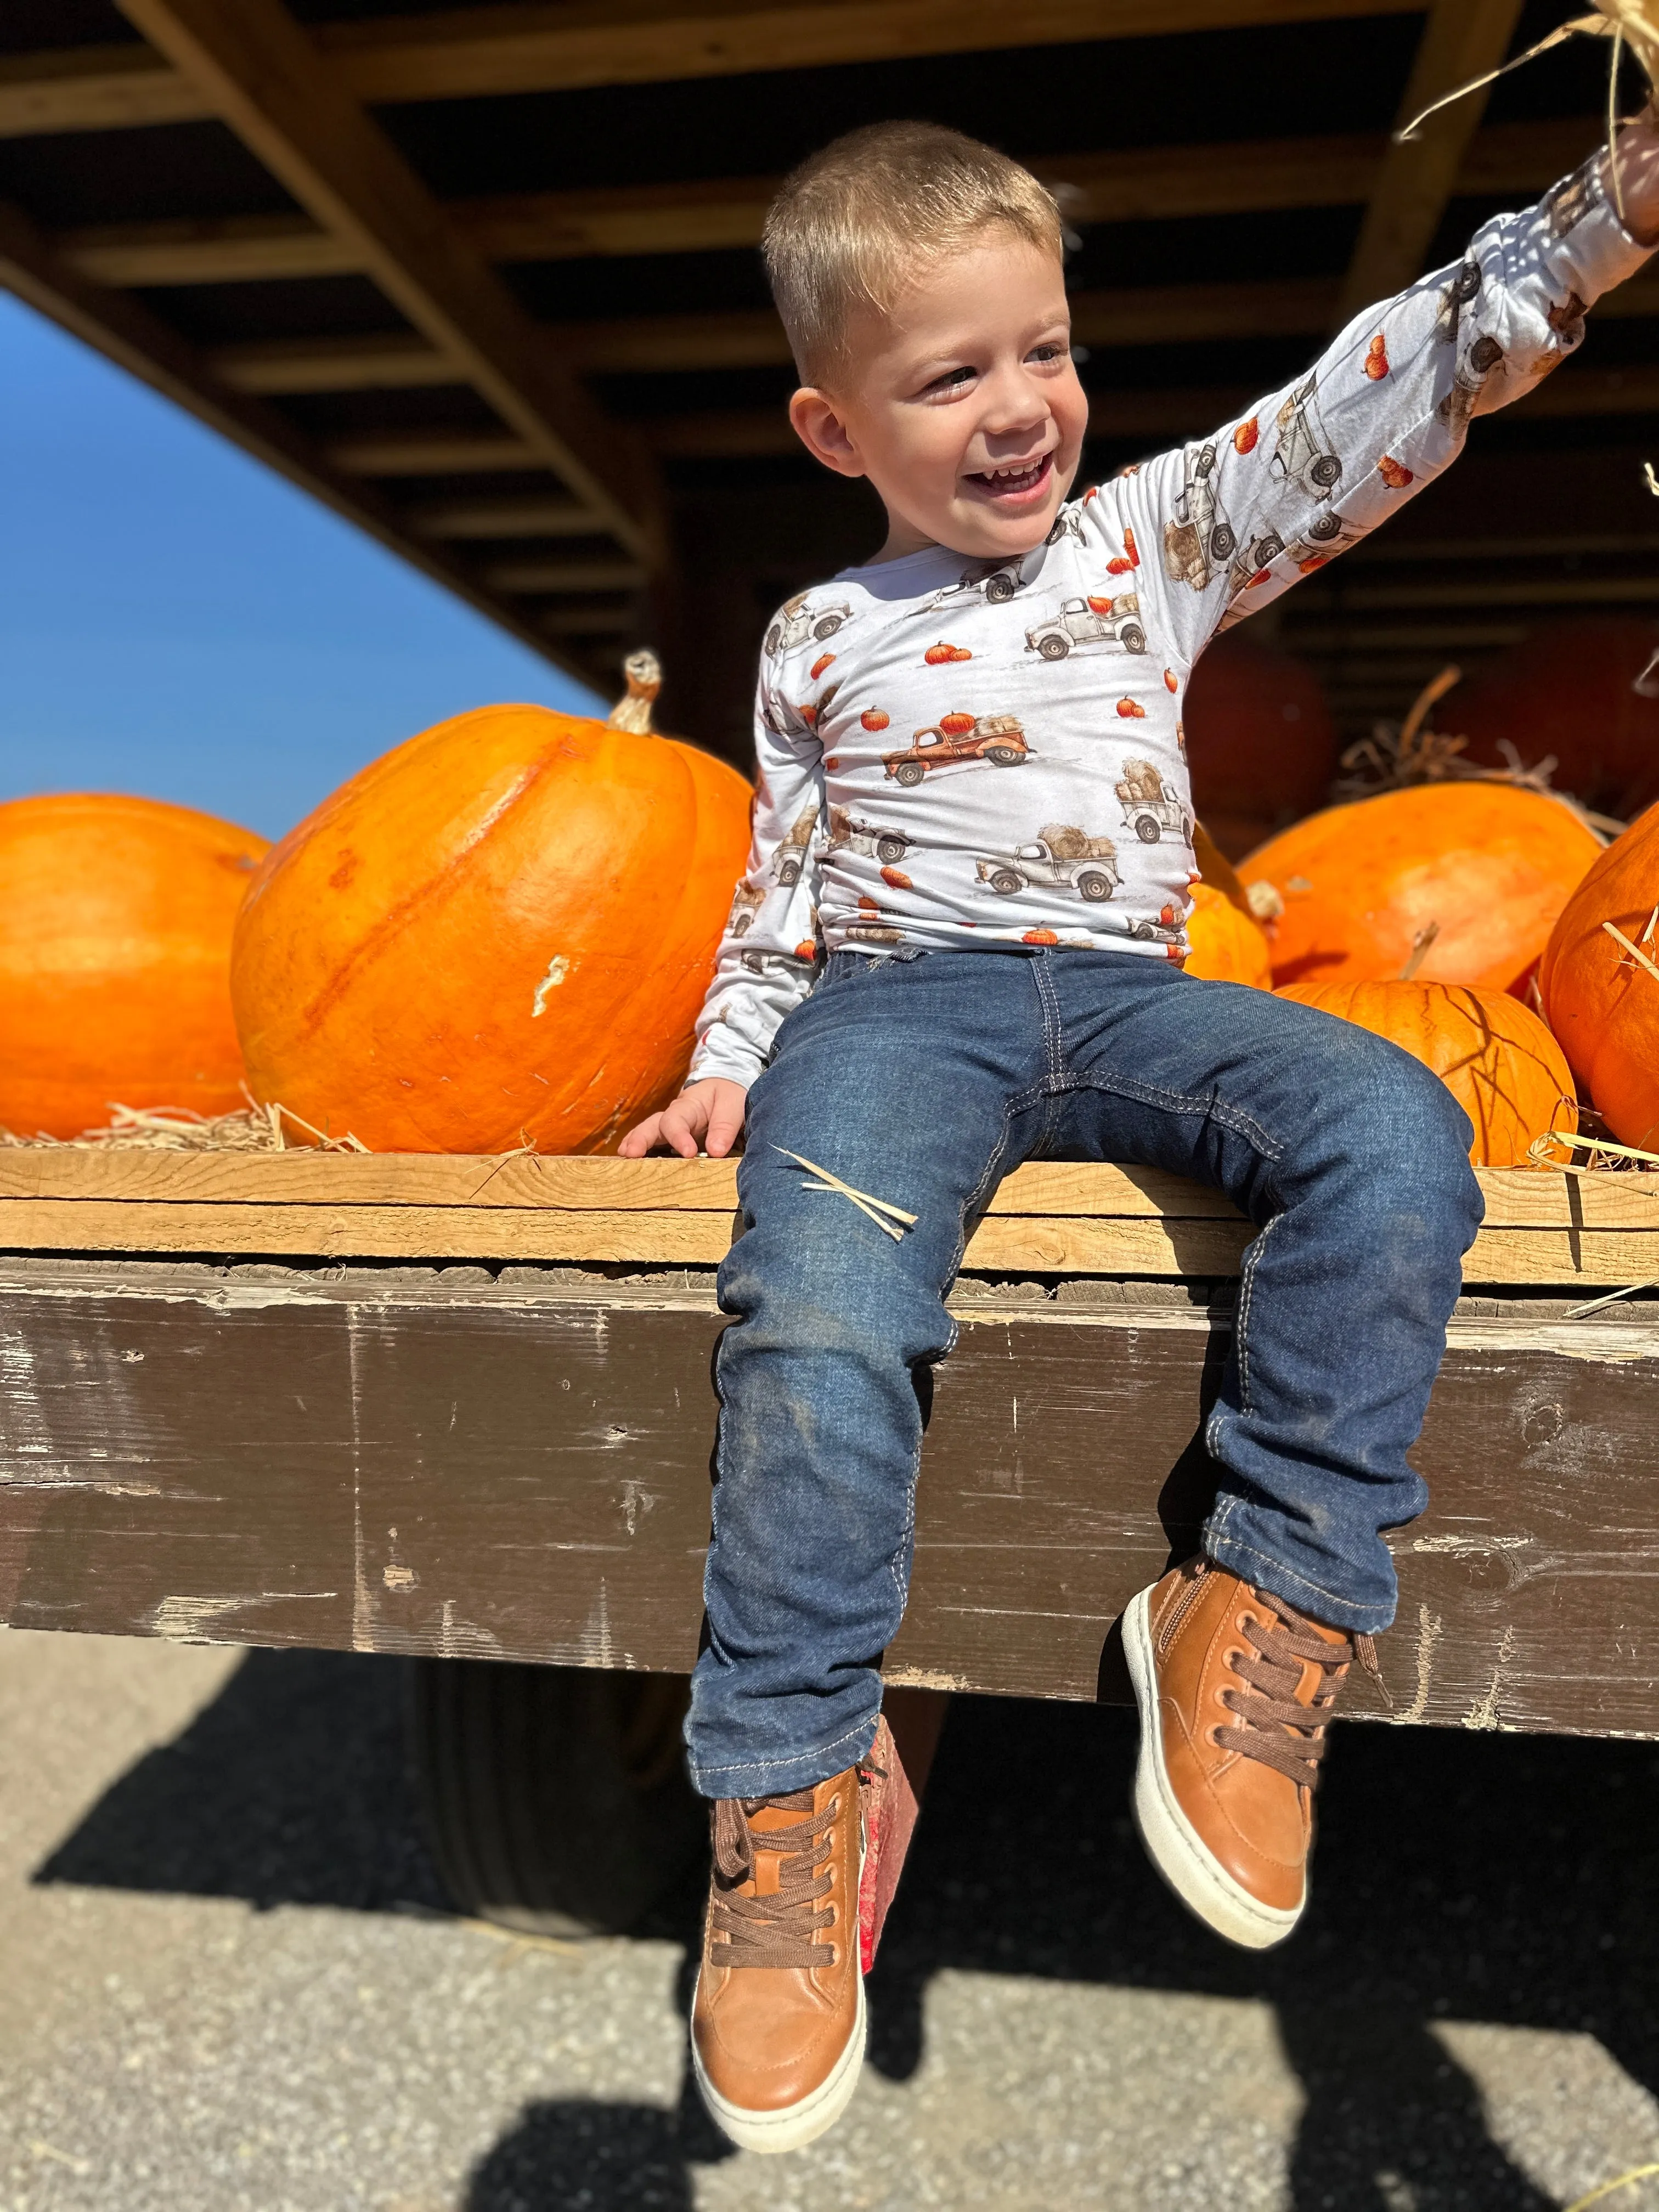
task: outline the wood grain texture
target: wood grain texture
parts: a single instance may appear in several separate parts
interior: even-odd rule
[[[141,33],[202,92],[209,105],[322,228],[349,243],[362,266],[410,323],[599,518],[629,553],[657,564],[664,552],[659,487],[643,446],[627,428],[605,417],[489,264],[449,222],[438,202],[276,0],[119,0],[123,11]]]
[[[1187,145],[1090,149],[1033,159],[1031,167],[1045,181],[1066,188],[1067,218],[1076,225],[1348,204],[1369,200],[1388,146],[1380,132]],[[486,258],[501,263],[731,250],[757,245],[765,211],[781,179],[768,175],[477,197],[445,202],[446,216]],[[300,216],[263,215],[103,224],[59,232],[55,243],[70,264],[100,283],[132,286],[217,283],[346,273],[358,264],[351,245]],[[1468,193],[1541,190],[1583,157],[1589,133],[1577,118],[1504,125],[1481,131],[1468,148],[1455,190]],[[1306,329],[1324,329],[1338,294],[1333,281],[1304,285]],[[1133,334],[1105,326],[1105,302],[1120,295],[1096,293],[1097,330],[1074,333],[1087,341],[1130,343]],[[1277,287],[1263,283],[1235,287],[1184,287],[1187,293],[1237,290],[1269,307]],[[0,136],[6,135],[8,81],[0,62]],[[1243,327],[1246,335],[1276,326],[1261,319]],[[1240,334],[1237,323],[1198,336]]]
[[[713,1424],[708,1364],[720,1322],[703,1290],[254,1277],[184,1269],[35,1268],[0,1265],[0,1620],[18,1626],[684,1670],[696,1654]],[[1382,1647],[1398,1720],[1452,1724],[1659,1735],[1659,1428],[1650,1418],[1659,1333],[1651,1318],[1574,1326],[1521,1315],[1459,1321],[1417,1457],[1433,1492],[1429,1514],[1394,1540],[1402,1580],[1401,1626]],[[961,1345],[940,1371],[922,1467],[911,1610],[888,1661],[896,1682],[1088,1699],[1115,1681],[1107,1640],[1126,1599],[1192,1544],[1212,1478],[1197,1438],[1226,1350],[1225,1328],[1192,1310],[1030,1310],[963,1306]]]
[[[1387,301],[1419,276],[1485,111],[1490,88],[1482,87],[1427,119],[1409,141],[1391,143],[1377,175],[1341,291],[1334,323],[1339,328],[1374,301]],[[1522,12],[1522,0],[1433,0],[1398,119],[1398,128],[1407,127],[1431,102],[1497,68],[1508,51]]]

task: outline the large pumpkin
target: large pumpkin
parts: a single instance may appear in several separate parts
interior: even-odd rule
[[[1232,981],[1267,989],[1272,988],[1270,951],[1266,936],[1259,924],[1211,883],[1203,880],[1192,885],[1193,907],[1186,925],[1190,951],[1185,964],[1185,973],[1202,979]]]
[[[1523,766],[1536,766],[1553,755],[1553,785],[1595,808],[1626,817],[1659,799],[1659,687],[1650,676],[1640,692],[1635,689],[1659,648],[1659,625],[1628,617],[1553,623],[1494,662],[1482,676],[1455,690],[1436,711],[1440,727],[1468,737],[1468,758],[1496,768],[1505,764],[1500,740],[1510,740]]]
[[[1475,1131],[1470,1155],[1474,1164],[1498,1167],[1522,1164],[1534,1139],[1552,1128],[1571,1134],[1578,1126],[1571,1074],[1559,1046],[1543,1021],[1517,1000],[1503,991],[1413,980],[1349,981],[1291,986],[1279,994],[1350,1021],[1391,1041],[1439,1075],[1468,1115]]]
[[[1207,647],[1194,670],[1181,710],[1195,806],[1221,849],[1235,860],[1271,834],[1322,805],[1337,764],[1337,737],[1320,684],[1307,665],[1243,635],[1231,634]]]
[[[212,1116],[242,1106],[240,1064],[228,977],[233,921],[267,841],[210,815],[137,797],[77,794],[22,799],[0,805],[0,1123],[21,1134],[70,1137],[109,1121],[112,1106],[181,1108]]]
[[[1603,926],[1609,921],[1655,965],[1659,967],[1659,927],[1653,917],[1659,902],[1659,809],[1656,804],[1607,849],[1587,872],[1555,925],[1540,964],[1540,988],[1548,1017],[1577,1076],[1620,1142],[1659,1152],[1659,977],[1618,942]]]
[[[337,1137],[349,1132],[374,1150],[496,1152],[528,1141],[548,1152],[597,1151],[678,1086],[732,892],[748,852],[750,787],[734,770],[685,744],[532,706],[499,705],[463,714],[411,738],[356,775],[273,848],[253,884],[235,935],[232,988],[252,1088]]]
[[[1507,988],[1536,960],[1570,895],[1602,848],[1594,833],[1562,801],[1499,783],[1429,783],[1317,813],[1261,846],[1240,869],[1248,886],[1267,885],[1283,903],[1270,931],[1275,982],[1399,976],[1431,927],[1435,933],[1415,971],[1425,979]]]

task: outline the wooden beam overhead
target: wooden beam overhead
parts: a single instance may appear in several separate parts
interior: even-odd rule
[[[312,42],[275,0],[120,0],[124,13],[164,56],[203,91],[214,109],[323,228],[349,242],[380,288],[438,353],[458,365],[471,385],[629,551],[654,563],[665,557],[665,525],[648,458],[641,446],[600,413],[498,278],[446,219],[441,208],[378,127],[335,79]]]
[[[1382,164],[1386,141],[1378,134],[1057,155],[1032,164],[1043,180],[1066,190],[1068,220],[1080,225],[1365,203]],[[758,244],[764,212],[779,179],[763,177],[490,197],[445,203],[449,218],[486,259],[503,263],[746,249]],[[109,285],[172,286],[347,274],[359,266],[351,246],[305,217],[283,215],[94,226],[58,233],[57,246],[82,273]],[[1467,194],[1540,191],[1581,159],[1593,134],[1583,122],[1574,118],[1489,127],[1470,146],[1455,190]]]
[[[1370,305],[1396,295],[1419,276],[1486,106],[1488,89],[1475,90],[1426,120],[1411,141],[1390,143],[1377,178],[1340,297],[1335,321],[1339,328]],[[1433,0],[1406,91],[1396,127],[1406,127],[1435,99],[1497,68],[1509,51],[1524,0]]]
[[[574,501],[532,498],[441,502],[407,510],[406,526],[423,538],[460,541],[576,537],[598,534],[600,529],[594,518]]]
[[[349,476],[392,478],[417,477],[530,472],[540,466],[537,453],[522,441],[501,435],[459,435],[446,431],[345,439],[332,442],[325,448],[330,464]]]
[[[143,45],[137,43],[81,47],[0,57],[0,138],[149,126],[202,118],[209,112],[198,89]]]
[[[635,565],[611,561],[542,562],[503,563],[486,572],[486,580],[492,588],[516,595],[577,593],[640,589],[648,580],[644,570]]]
[[[342,87],[368,103],[428,100],[667,81],[1109,39],[1414,12],[1413,0],[818,0],[817,4],[779,4],[779,0],[715,0],[665,8],[662,0],[556,0],[556,4],[504,6],[321,27],[309,37]],[[0,67],[0,137],[123,128],[212,118],[218,112],[210,94],[170,57],[120,45],[9,56]]]
[[[327,25],[317,33],[319,46],[354,91],[370,102],[423,100],[922,58],[927,56],[1415,12],[1412,0],[686,0],[667,8],[659,0],[554,0],[554,4],[516,5]]]
[[[379,333],[351,337],[288,340],[216,348],[210,357],[216,374],[234,389],[265,395],[426,388],[468,383],[465,369],[416,334]],[[526,450],[535,454],[533,465],[546,465],[545,455],[526,441]]]

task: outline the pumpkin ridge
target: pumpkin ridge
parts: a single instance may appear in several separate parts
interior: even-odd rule
[[[301,1016],[301,1029],[313,1031],[343,996],[362,968],[371,963],[388,939],[395,936],[450,887],[462,861],[479,848],[540,780],[548,764],[545,753],[520,773],[510,787],[434,872],[386,911],[342,961]]]

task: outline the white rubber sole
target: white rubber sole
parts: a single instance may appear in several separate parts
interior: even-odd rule
[[[860,1975],[856,2024],[844,2051],[823,2083],[793,2106],[769,2112],[757,2112],[733,2105],[715,2091],[706,2075],[694,2038],[691,2045],[693,2068],[699,2091],[712,2118],[729,2139],[741,2149],[763,2154],[779,2154],[803,2148],[826,2132],[842,2114],[852,2098],[861,2073],[866,2039],[866,2013],[863,1977]]]
[[[1248,1949],[1266,1949],[1283,1941],[1297,1924],[1306,1904],[1291,1910],[1271,1908],[1252,1896],[1215,1860],[1179,1804],[1164,1765],[1160,1710],[1150,1614],[1150,1589],[1133,1597],[1122,1619],[1124,1646],[1140,1717],[1140,1740],[1132,1804],[1135,1823],[1152,1863],[1174,1894],[1200,1920],[1228,1941]]]

